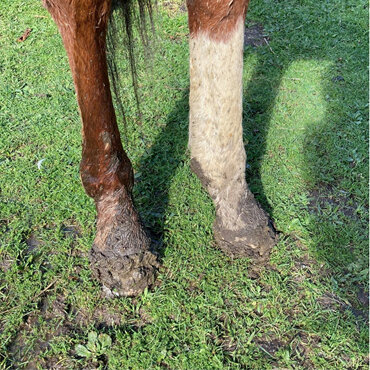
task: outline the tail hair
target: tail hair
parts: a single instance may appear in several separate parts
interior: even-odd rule
[[[124,127],[126,140],[127,140],[127,121],[121,94],[122,86],[118,71],[117,64],[118,55],[117,50],[122,46],[126,49],[129,65],[136,104],[139,118],[138,123],[141,119],[140,102],[138,84],[137,65],[134,51],[136,42],[134,35],[135,27],[139,33],[141,42],[146,50],[149,48],[149,41],[148,37],[149,29],[154,35],[153,9],[151,0],[113,0],[107,35],[107,56],[108,68],[111,81],[111,88],[118,108],[123,118]]]

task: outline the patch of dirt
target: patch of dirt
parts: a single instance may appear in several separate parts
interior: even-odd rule
[[[209,333],[209,337],[212,341],[216,345],[221,347],[222,351],[227,353],[231,353],[237,350],[238,348],[237,343],[234,341],[232,337],[228,336],[222,337],[221,338],[211,333],[210,335]]]
[[[12,257],[6,253],[2,253],[2,255],[0,255],[0,270],[5,273],[9,271],[11,267],[14,262],[14,258],[13,260]]]
[[[92,310],[74,307],[68,302],[68,298],[64,294],[52,295],[49,292],[49,296],[45,294],[39,298],[38,309],[33,312],[27,317],[19,329],[17,334],[8,348],[13,367],[17,368],[21,367],[21,364],[28,363],[24,369],[35,369],[40,366],[46,369],[56,369],[75,368],[74,358],[75,354],[72,348],[70,355],[70,360],[58,358],[52,355],[42,359],[44,353],[51,348],[49,345],[59,337],[75,338],[87,333],[85,329],[93,324],[97,331],[105,331],[114,326],[129,326],[134,330],[138,330],[142,327],[153,321],[152,317],[146,311],[142,306],[137,313],[133,315],[123,310],[114,301],[101,299],[101,304],[97,306]],[[131,303],[136,304],[134,300]]]
[[[265,32],[262,24],[256,23],[250,23],[246,25],[246,26],[244,34],[244,46],[260,47],[261,46],[268,44],[269,37],[268,36]]]
[[[317,335],[308,333],[304,331],[300,331],[290,338],[278,339],[274,335],[261,337],[262,338],[255,338],[254,341],[258,348],[271,358],[276,359],[276,355],[279,350],[287,348],[291,348],[291,357],[297,361],[302,367],[306,369],[311,369],[315,367],[310,359],[311,354],[319,345],[321,338]]]
[[[360,303],[366,307],[369,308],[369,292],[366,292],[364,288],[360,286],[359,287],[359,291],[358,289],[357,297]]]
[[[353,288],[358,288],[357,296],[358,302],[352,302],[348,303],[333,293],[327,292],[318,298],[318,302],[324,309],[343,312],[347,310],[351,311],[355,317],[364,320],[367,324],[369,321],[369,294],[362,286],[358,285]],[[307,279],[320,279],[330,276],[331,272],[325,268],[324,264],[319,265],[317,261],[310,257],[308,252],[297,258],[294,259],[294,266],[292,269],[292,279],[296,284],[295,291],[299,294],[301,290],[300,285]],[[299,249],[308,250],[302,244]],[[297,240],[294,240],[294,243],[299,245],[301,243]]]
[[[82,327],[87,326],[92,323],[95,323],[95,325],[98,330],[115,326],[121,325],[124,323],[123,316],[122,312],[118,310],[101,305],[97,307],[91,312],[82,309],[77,311],[74,321]]]
[[[270,338],[264,337],[260,338],[258,338],[254,339],[255,344],[264,352],[268,354],[272,357],[274,357],[278,350],[283,349],[286,345],[287,344],[283,341],[273,337]]]
[[[310,256],[307,246],[300,241],[293,233],[284,237],[284,239],[288,245],[287,248],[287,252],[291,257],[293,261],[293,266],[291,269],[291,277],[293,282],[297,284],[297,289],[300,290],[300,286],[305,280],[318,279],[329,276],[330,272],[326,269],[324,263],[318,263],[314,258]],[[297,248],[300,250],[299,255],[297,255]]]
[[[228,355],[238,349],[237,343],[236,343],[228,329],[230,323],[232,323],[232,319],[226,314],[222,314],[219,318],[218,322],[215,327],[217,334],[211,333],[208,336],[215,345],[220,347],[225,354]]]
[[[27,253],[32,253],[36,251],[41,244],[42,246],[42,241],[39,240],[35,235],[36,234],[30,234],[30,235],[26,241],[27,247]]]
[[[34,369],[40,367],[48,369],[69,368],[74,368],[73,352],[70,360],[66,359],[61,359],[51,355],[43,359],[43,354],[51,348],[50,343],[60,337],[69,337],[71,338],[82,335],[85,331],[84,327],[88,326],[92,323],[98,328],[108,327],[121,324],[121,317],[119,317],[119,311],[110,312],[104,307],[104,303],[89,315],[72,307],[64,293],[55,295],[55,290],[48,290],[42,291],[39,296],[34,297],[38,300],[37,309],[24,318],[24,322],[18,329],[18,331],[8,348],[9,356],[11,359],[11,365],[15,368],[23,367],[21,368]],[[25,241],[26,247],[25,254],[37,254],[39,248],[43,243],[33,232]],[[81,234],[78,228],[72,225],[63,225],[61,229],[64,237],[74,239],[78,238]],[[79,274],[82,268],[77,261],[70,275],[70,279],[79,280],[80,278]],[[75,257],[86,257],[80,249],[76,248],[72,248],[71,254]],[[5,269],[10,268],[11,262],[7,257],[2,260]],[[43,265],[47,269],[52,268],[47,261]],[[28,363],[26,366],[22,364]]]
[[[35,311],[25,318],[25,322],[20,328],[17,334],[9,348],[9,352],[15,366],[25,362],[29,362],[24,369],[35,369],[38,365],[44,368],[47,364],[48,360],[40,359],[40,355],[50,348],[49,342],[61,335],[68,335],[73,337],[76,332],[75,325],[68,320],[68,307],[65,302],[65,298],[59,294],[54,301],[47,297],[42,297],[38,305],[40,311]],[[34,339],[31,335],[40,329],[44,329],[45,323],[51,329],[44,334],[38,334]],[[40,319],[45,322],[42,326]],[[46,368],[51,368],[47,366]]]
[[[63,295],[58,295],[55,300],[51,300],[49,297],[45,297],[41,300],[39,304],[40,312],[42,316],[46,321],[50,321],[56,319],[62,320],[66,319],[70,310]],[[64,331],[62,328],[58,328],[56,334],[60,334]]]
[[[363,308],[365,309],[358,309],[352,306],[339,298],[339,297],[332,293],[327,292],[317,300],[323,308],[334,311],[339,311],[343,312],[348,310],[358,319],[360,319],[367,323],[369,322],[369,314],[368,305]]]
[[[27,370],[33,370],[40,367],[44,369],[59,369],[74,368],[73,362],[67,359],[63,360],[63,363],[57,356],[51,356],[41,360],[40,355],[50,348],[48,343],[56,337],[51,333],[47,334],[43,339],[37,339],[32,342],[32,350],[30,347],[28,335],[28,331],[24,330],[17,335],[9,351],[12,358],[13,369],[21,368]],[[23,366],[26,361],[27,365]]]
[[[314,365],[310,359],[309,359],[311,354],[315,348],[317,348],[322,339],[319,336],[310,334],[305,332],[299,332],[296,336],[291,342],[290,346],[292,350],[292,357],[297,360],[302,367],[306,369],[313,369]]]
[[[317,299],[318,303],[325,309],[335,311],[342,307],[347,307],[348,305],[342,300],[334,294],[329,292],[327,292]]]
[[[336,208],[338,213],[339,212],[345,216],[353,220],[358,220],[358,217],[356,213],[357,205],[353,200],[353,196],[343,191],[335,191],[332,187],[327,185],[323,185],[318,188],[311,191],[309,195],[310,200],[309,203],[309,209],[311,213],[315,213],[317,214],[321,212],[321,210],[329,208]]]
[[[190,293],[191,294],[202,294],[203,292],[203,291],[199,286],[199,285],[206,274],[202,273],[198,275],[197,279],[191,280],[188,281],[188,285],[187,289]]]
[[[369,322],[369,312],[364,310],[360,310],[355,308],[350,308],[351,311],[353,315],[357,318],[362,320],[367,323]]]

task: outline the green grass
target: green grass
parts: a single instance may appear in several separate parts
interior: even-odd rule
[[[68,62],[56,27],[38,1],[4,0],[0,3],[0,267],[0,368],[77,368],[97,366],[113,369],[224,369],[314,368],[321,369],[366,369],[368,360],[367,297],[368,267],[368,151],[367,4],[362,0],[341,1],[253,0],[250,5],[246,24],[262,23],[269,38],[268,45],[245,49],[244,91],[244,122],[247,159],[247,179],[256,196],[273,217],[281,237],[271,256],[271,265],[257,280],[249,277],[249,260],[229,260],[216,249],[212,238],[213,206],[190,169],[187,150],[188,76],[187,18],[179,3],[159,7],[157,50],[148,66],[140,70],[142,125],[137,125],[137,116],[126,64],[122,62],[126,111],[128,118],[127,137],[123,139],[136,173],[135,201],[146,225],[156,237],[163,264],[155,287],[138,298],[108,300],[101,297],[99,285],[91,278],[87,257],[94,235],[96,214],[93,201],[85,195],[79,179],[81,128]],[[109,334],[113,345],[94,362],[77,356],[74,345],[86,344],[89,331]],[[33,28],[30,36],[23,44],[16,41],[26,28]],[[139,66],[149,59],[139,55]],[[39,170],[36,162],[45,158]]]

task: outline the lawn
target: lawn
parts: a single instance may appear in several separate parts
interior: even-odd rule
[[[281,0],[251,0],[246,27],[263,35],[258,46],[247,45],[244,54],[244,138],[247,154],[247,179],[256,197],[270,213],[280,233],[279,242],[272,252],[270,263],[258,278],[250,274],[250,262],[246,259],[230,260],[216,248],[212,236],[214,213],[212,202],[190,170],[187,146],[189,78],[187,15],[181,0],[160,2],[156,16],[156,40],[149,55],[137,49],[141,115],[137,111],[126,60],[121,61],[124,101],[127,123],[125,128],[119,116],[122,140],[135,169],[135,202],[146,226],[153,234],[162,265],[155,286],[137,298],[106,299],[91,276],[87,255],[94,238],[96,213],[93,201],[84,193],[79,177],[79,162],[81,158],[81,126],[68,62],[56,27],[39,1],[2,0],[0,6],[0,368],[20,368],[197,369],[363,369],[368,367],[368,11],[365,0]],[[25,41],[16,42],[27,28],[33,29]]]

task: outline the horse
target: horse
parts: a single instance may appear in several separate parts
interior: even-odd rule
[[[134,296],[142,293],[144,289],[153,284],[159,264],[156,254],[151,247],[151,241],[133,204],[132,191],[134,180],[132,165],[122,145],[113,104],[109,78],[106,48],[107,31],[112,8],[112,0],[42,0],[57,25],[67,54],[76,92],[82,123],[82,159],[80,165],[80,175],[85,191],[94,200],[97,211],[97,227],[95,239],[89,254],[91,269],[94,277],[100,281],[107,296]],[[219,248],[231,258],[249,257],[257,267],[266,264],[271,250],[276,243],[276,232],[269,217],[256,200],[249,189],[245,179],[246,155],[242,138],[242,83],[244,26],[249,0],[187,0],[190,58],[189,137],[191,167],[212,199],[216,210],[216,218],[213,226],[214,238]],[[121,0],[120,5],[127,9],[136,5],[131,0]],[[148,0],[138,0],[140,9],[151,7]]]

